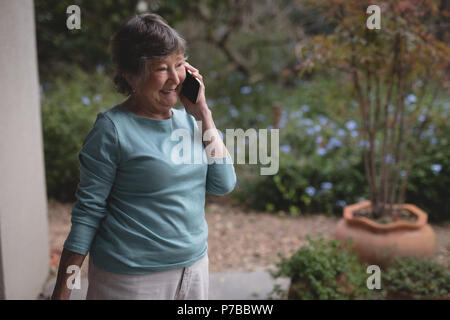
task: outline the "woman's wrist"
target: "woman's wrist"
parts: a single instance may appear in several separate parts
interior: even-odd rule
[[[212,117],[212,114],[210,110],[207,106],[206,106],[192,114],[196,121],[202,121],[209,120],[210,117]]]

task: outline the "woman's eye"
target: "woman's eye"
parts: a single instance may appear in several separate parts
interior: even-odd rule
[[[158,68],[157,71],[165,71],[168,69],[163,67],[162,68]]]
[[[177,68],[181,67],[182,65],[183,67],[183,63],[181,63],[177,65]]]

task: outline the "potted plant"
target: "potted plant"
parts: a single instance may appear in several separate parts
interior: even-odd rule
[[[281,260],[277,265],[278,269],[270,272],[273,278],[286,277],[290,278],[290,285],[288,291],[282,290],[280,285],[275,285],[272,291],[269,295],[270,300],[276,298],[294,300],[333,300],[364,299],[370,297],[372,293],[366,286],[366,276],[364,266],[359,263],[357,255],[348,250],[352,245],[351,240],[342,246],[340,242],[333,240],[326,241],[322,238],[315,240],[307,236],[308,245],[303,246],[289,258],[285,258],[280,253]]]
[[[450,299],[450,273],[448,267],[443,266],[432,260],[426,259],[420,259],[408,257],[394,259],[392,265],[382,274],[383,292],[384,296],[388,299],[428,299],[435,300],[446,299]]]
[[[383,1],[381,8],[381,29],[370,30],[365,26],[369,16],[366,12],[371,2],[356,0],[318,0],[306,2],[324,13],[332,25],[337,26],[332,33],[314,36],[304,47],[300,46],[301,60],[300,69],[305,71],[318,66],[336,68],[344,74],[352,85],[353,98],[358,105],[358,115],[360,119],[365,173],[371,200],[345,207],[343,219],[337,225],[335,237],[340,240],[352,237],[355,242],[355,249],[366,262],[387,265],[392,257],[414,255],[429,256],[434,253],[436,244],[434,232],[427,222],[427,214],[412,204],[404,204],[406,190],[415,155],[419,152],[420,138],[430,123],[430,117],[441,89],[449,89],[448,73],[450,49],[444,40],[444,34],[436,29],[436,21],[440,20],[439,2],[423,1]]]

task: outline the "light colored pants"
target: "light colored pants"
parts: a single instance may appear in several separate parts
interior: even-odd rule
[[[207,254],[189,267],[176,269],[144,275],[134,275],[111,273],[103,270],[94,266],[91,261],[89,262],[88,277],[88,281],[89,285],[86,299],[89,300],[207,300],[209,287],[209,262]]]

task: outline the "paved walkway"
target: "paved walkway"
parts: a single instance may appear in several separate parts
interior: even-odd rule
[[[210,277],[209,300],[265,300],[274,287],[275,284],[279,284],[284,290],[288,288],[290,280],[286,278],[273,279],[267,271],[262,270],[258,271],[243,273],[211,273]],[[81,289],[77,290],[75,288],[72,292],[71,300],[84,300],[86,296],[88,284],[87,278],[81,278]],[[50,297],[55,284],[56,278],[52,278],[46,285],[43,293],[43,297]]]

